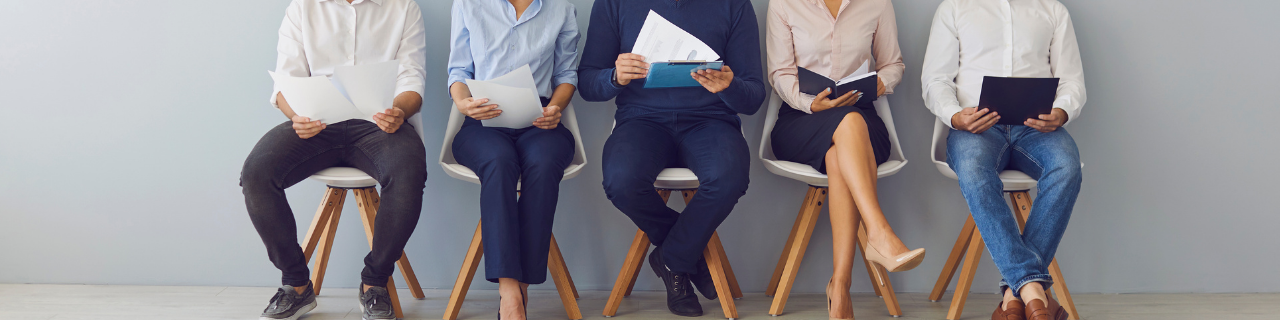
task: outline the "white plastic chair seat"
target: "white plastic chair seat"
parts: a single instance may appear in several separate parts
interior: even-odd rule
[[[345,167],[332,167],[320,171],[310,176],[310,179],[321,181],[330,186],[342,188],[365,188],[372,187],[377,185],[377,181],[373,178],[357,168]]]
[[[480,185],[480,180],[473,170],[458,163],[453,154],[452,147],[453,141],[466,118],[457,110],[456,105],[452,105],[443,143],[439,162],[446,174],[454,178]],[[585,148],[582,141],[572,103],[562,111],[561,125],[570,131],[575,141],[575,153],[570,165],[566,167],[562,180],[568,180],[578,175],[585,166],[587,162],[585,155]],[[517,191],[521,189],[518,182]]]
[[[821,187],[828,187],[828,176],[820,172],[810,165],[788,161],[778,160],[774,154],[771,142],[771,133],[777,120],[783,101],[774,91],[771,95],[766,115],[764,132],[760,148],[760,158],[770,172],[780,176],[800,181],[812,186]],[[882,178],[896,174],[908,163],[902,151],[893,122],[892,114],[886,99],[882,98],[873,103],[878,114],[886,125],[891,145],[890,157],[886,162],[879,165],[877,169],[877,177]]]
[[[345,167],[332,167],[319,171],[308,178],[326,183],[329,186],[341,188],[365,188],[377,186],[377,180],[357,168]],[[412,124],[420,138],[424,137],[420,114],[416,114],[408,119],[408,123]]]
[[[660,172],[654,183],[655,188],[662,189],[680,190],[695,189],[699,187],[698,177],[689,169],[685,168],[667,168]]]

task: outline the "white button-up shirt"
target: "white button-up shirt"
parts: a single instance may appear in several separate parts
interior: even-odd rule
[[[1063,109],[1068,115],[1068,122],[1077,119],[1086,97],[1082,67],[1077,41],[1068,10],[1057,0],[945,0],[936,12],[922,69],[923,97],[928,108],[947,125],[951,126],[951,117],[962,109],[979,105],[983,76],[1016,77],[1055,77],[1060,79],[1053,107]]]
[[[345,0],[293,0],[289,6],[279,32],[278,54],[276,72],[299,77],[332,75],[334,67],[399,60],[399,66],[396,95],[411,91],[423,96],[424,90],[425,32],[420,7],[413,0],[355,0],[349,3]],[[271,104],[278,107],[276,100],[279,90],[278,86],[270,97]]]

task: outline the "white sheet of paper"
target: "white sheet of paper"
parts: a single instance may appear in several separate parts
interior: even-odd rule
[[[365,117],[355,107],[325,76],[303,77],[295,77],[268,71],[280,89],[288,103],[295,113],[316,121],[321,121],[326,124],[330,124],[352,119]]]
[[[693,60],[718,61],[720,57],[714,50],[696,37],[665,19],[651,9],[637,38],[631,53],[638,54],[645,57],[647,63],[678,60]]]
[[[331,124],[353,119],[361,119],[373,122],[372,115],[392,107],[399,63],[395,60],[385,62],[361,65],[336,67],[333,76],[295,77],[267,71],[279,86],[288,103],[295,113],[327,124]]]
[[[345,94],[359,111],[371,119],[374,114],[384,111],[392,107],[399,70],[399,63],[395,60],[384,62],[351,66],[341,66],[335,67],[332,79],[336,84],[337,88]]]
[[[482,120],[482,124],[487,127],[502,127],[518,129],[532,126],[533,121],[542,116],[542,104],[536,89],[536,84],[529,66],[525,65],[505,75],[492,79],[484,81],[470,79],[465,80],[473,97],[490,99],[488,105],[497,104],[502,114],[492,119]]]
[[[837,86],[864,78],[870,73],[869,64],[870,60],[866,60],[856,71],[837,82]]]

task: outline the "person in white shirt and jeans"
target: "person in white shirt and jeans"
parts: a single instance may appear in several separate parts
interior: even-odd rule
[[[1081,60],[1073,27],[1067,8],[1056,0],[946,0],[939,6],[934,19],[922,72],[923,95],[927,107],[943,122],[952,128],[947,143],[947,161],[958,176],[960,185],[978,228],[1003,278],[1001,285],[1005,297],[991,319],[1066,319],[1068,313],[1044,292],[1053,284],[1047,270],[1065,230],[1080,188],[1082,177],[1079,152],[1073,139],[1062,126],[1078,118],[1086,98]],[[1023,125],[997,125],[1000,115],[978,107],[983,76],[1014,77],[1060,77],[1052,112],[1033,119],[1020,119]],[[1039,191],[1025,229],[1022,233],[1004,199],[999,173],[1005,169],[1019,170],[1038,180]]]
[[[280,29],[276,73],[294,77],[329,76],[335,67],[383,62],[397,60],[400,65],[394,102],[374,117],[375,122],[364,120],[349,120],[328,125],[296,114],[277,87],[270,100],[289,120],[270,130],[251,151],[242,169],[241,184],[250,218],[266,246],[269,258],[283,274],[282,286],[261,315],[261,319],[296,319],[316,307],[306,260],[298,242],[297,225],[283,190],[324,169],[337,166],[355,167],[375,178],[383,188],[371,251],[365,258],[360,297],[363,319],[395,319],[386,284],[420,216],[424,186],[427,175],[425,149],[421,139],[406,119],[420,110],[424,88],[425,32],[420,8],[413,0],[294,0],[288,7]]]

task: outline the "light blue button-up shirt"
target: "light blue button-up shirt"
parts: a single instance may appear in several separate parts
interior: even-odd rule
[[[452,8],[451,45],[448,67],[449,78],[448,85],[468,79],[485,80],[502,76],[526,64],[530,65],[540,96],[550,97],[555,86],[566,83],[577,85],[576,58],[579,33],[574,5],[565,0],[534,0],[517,21],[514,7],[506,0],[455,0]]]

